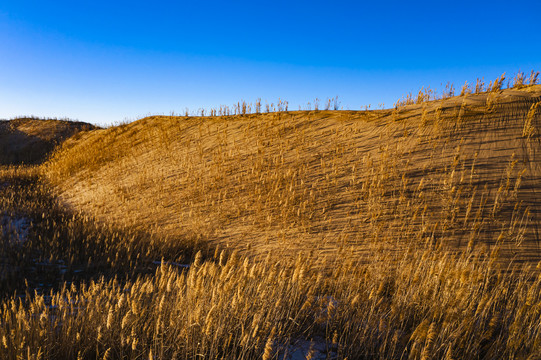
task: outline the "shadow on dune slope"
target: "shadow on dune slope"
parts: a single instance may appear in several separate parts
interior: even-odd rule
[[[116,277],[120,279],[155,271],[156,267],[163,261],[178,266],[192,257],[191,250],[183,246],[183,241],[160,242],[151,234],[142,229],[114,226],[97,222],[94,218],[76,213],[64,207],[50,191],[47,186],[39,181],[35,167],[15,167],[5,170],[0,169],[0,297],[4,294],[20,293],[28,290],[42,292],[57,288],[63,284],[93,279],[103,276],[107,278]]]

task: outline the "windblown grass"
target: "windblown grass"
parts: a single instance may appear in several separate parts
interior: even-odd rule
[[[535,150],[539,147],[539,111],[531,110],[541,94],[539,86],[451,98],[379,111],[304,111],[203,118],[183,117],[151,117],[123,126],[87,133],[79,140],[66,143],[45,166],[44,176],[55,186],[58,195],[74,207],[105,222],[149,229],[160,238],[209,244],[210,252],[215,247],[236,249],[250,257],[264,257],[269,250],[281,258],[314,251],[316,260],[324,267],[327,258],[332,260],[343,253],[361,257],[371,252],[371,244],[399,250],[402,246],[440,240],[449,251],[504,242],[502,250],[507,258],[535,263],[540,260],[537,250],[541,212],[537,181],[540,174]]]
[[[479,260],[474,254],[455,256],[428,248],[423,254],[404,254],[398,257],[380,252],[371,263],[359,263],[350,258],[323,273],[312,266],[310,259],[299,257],[292,269],[270,260],[255,263],[232,254],[229,258],[223,255],[210,262],[195,262],[187,272],[163,265],[153,276],[145,276],[126,282],[100,280],[78,286],[68,286],[50,295],[27,296],[25,300],[8,299],[1,305],[0,356],[5,359],[34,358],[98,358],[138,359],[142,358],[177,359],[213,358],[240,359],[263,357],[281,359],[296,351],[304,339],[324,346],[318,357],[359,359],[422,358],[446,359],[461,358],[527,358],[541,352],[539,313],[541,306],[541,279],[526,272],[506,274],[495,268],[493,259]],[[309,349],[300,348],[308,358]],[[387,262],[397,261],[394,267]]]

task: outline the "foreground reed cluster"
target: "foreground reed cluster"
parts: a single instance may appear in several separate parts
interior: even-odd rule
[[[323,273],[311,267],[309,259],[297,258],[294,268],[289,269],[271,261],[253,263],[234,254],[226,259],[224,253],[209,261],[201,262],[198,256],[188,271],[164,265],[153,275],[142,276],[132,281],[100,280],[77,286],[65,287],[51,294],[6,300],[1,304],[0,355],[3,359],[74,358],[141,359],[250,358],[281,359],[295,353],[307,358],[421,358],[425,359],[492,358],[527,358],[541,351],[541,326],[539,318],[541,307],[541,276],[498,272],[492,259],[480,260],[475,254],[455,256],[431,249],[419,255],[406,254],[396,262],[396,255],[378,254],[378,259],[370,263],[360,264],[350,259]],[[397,265],[389,267],[389,260]]]

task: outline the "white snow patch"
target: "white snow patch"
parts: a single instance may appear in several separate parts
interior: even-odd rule
[[[312,352],[311,360],[318,360],[333,359],[337,358],[336,350],[331,347],[328,347],[328,344],[322,339],[315,339],[312,341],[301,339],[299,339],[289,344],[283,344],[278,347],[282,350],[280,352],[287,351],[287,360],[305,360],[310,352]]]
[[[6,215],[0,215],[0,230],[4,238],[10,242],[13,242],[19,244],[23,244],[28,238],[30,228],[31,224],[31,219],[24,217],[14,217]]]

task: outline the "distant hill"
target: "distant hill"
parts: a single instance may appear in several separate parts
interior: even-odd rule
[[[46,158],[56,146],[66,139],[82,131],[86,131],[96,129],[94,125],[82,122],[76,122],[64,120],[27,118],[19,118],[11,120],[0,120],[0,165],[37,164],[43,162]]]

